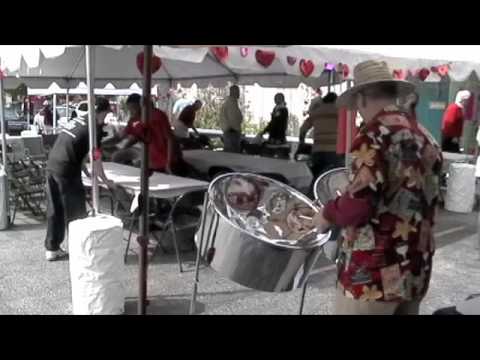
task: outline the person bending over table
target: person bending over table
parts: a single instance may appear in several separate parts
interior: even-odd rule
[[[78,112],[78,117],[69,122],[59,135],[49,155],[47,163],[47,182],[46,186],[47,206],[47,232],[45,240],[46,256],[47,261],[54,261],[66,258],[68,254],[60,247],[64,239],[65,231],[70,221],[86,217],[86,193],[82,181],[82,170],[89,176],[85,163],[89,150],[88,110]],[[110,103],[104,98],[98,98],[95,111],[97,128],[97,147],[100,147],[101,139],[104,134],[103,129],[105,116],[110,112]],[[96,153],[94,166],[100,178],[109,188],[113,188],[114,183],[106,178],[101,161],[101,153]]]
[[[187,166],[183,160],[181,151],[171,129],[167,115],[161,110],[152,107],[151,118],[149,122],[149,131],[147,135],[147,130],[141,119],[141,96],[137,94],[131,94],[127,100],[127,106],[131,117],[123,133],[119,135],[120,145],[120,150],[113,155],[113,162],[124,163],[138,159],[139,153],[132,148],[136,143],[140,141],[148,144],[149,154],[149,170],[152,172],[160,172],[182,176],[186,176],[187,172]]]
[[[175,119],[173,123],[174,127],[174,132],[175,136],[181,139],[189,139],[189,130],[191,127],[197,136],[200,136],[194,125],[195,120],[197,112],[200,110],[203,104],[200,100],[196,100],[192,105],[187,105],[181,112],[177,119]]]

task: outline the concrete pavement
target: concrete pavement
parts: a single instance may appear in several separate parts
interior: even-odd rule
[[[71,298],[68,261],[49,263],[45,261],[43,243],[45,232],[44,224],[23,214],[19,214],[14,227],[0,233],[0,314],[71,314]],[[477,233],[477,214],[457,214],[441,211],[436,228],[437,238],[437,248],[430,290],[421,307],[421,314],[430,314],[437,309],[451,305],[474,293],[480,293],[480,256]],[[203,268],[200,274],[200,281],[197,312],[203,314],[297,314],[301,290],[288,293],[277,294],[257,292],[243,287],[221,277],[211,269]],[[148,288],[150,303],[148,310],[149,314],[186,314],[193,286],[193,253],[183,254],[187,270],[180,275],[174,255],[165,255],[159,250],[151,261],[149,269]],[[324,259],[317,266],[308,291],[303,314],[333,314],[335,271],[331,263]],[[125,277],[127,288],[126,312],[133,315],[136,311],[138,266],[136,255],[132,252],[127,263]]]

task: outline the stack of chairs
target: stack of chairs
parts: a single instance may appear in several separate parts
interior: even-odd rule
[[[41,137],[25,137],[24,140],[25,145],[21,155],[15,153],[14,148],[10,145],[7,146],[7,162],[6,171],[8,176],[10,201],[11,223],[13,224],[18,210],[23,210],[31,212],[34,216],[46,218],[46,167],[48,155],[48,148],[45,147]],[[0,152],[2,151],[0,146]]]
[[[13,162],[9,162],[7,170],[9,182],[10,194],[10,202],[12,210],[11,222],[14,222],[17,210],[28,210],[36,217],[46,217],[46,161],[38,160],[34,160],[26,156],[24,160]]]

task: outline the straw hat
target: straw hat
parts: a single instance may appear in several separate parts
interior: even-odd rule
[[[385,62],[370,60],[358,64],[354,69],[354,86],[346,91],[336,101],[338,107],[352,107],[354,104],[356,94],[362,90],[372,85],[381,83],[390,84],[395,84],[397,87],[399,92],[399,96],[407,95],[415,90],[414,84],[404,80],[394,79],[392,73]]]

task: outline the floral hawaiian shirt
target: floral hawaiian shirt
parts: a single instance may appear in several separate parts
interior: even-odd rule
[[[428,131],[419,124],[415,118],[391,105],[382,111],[358,133],[353,145],[350,184],[345,194],[325,206],[324,215],[327,220],[343,228],[342,243],[338,265],[338,278],[339,286],[349,298],[368,301],[407,301],[422,298],[426,293],[430,278],[435,247],[432,230],[434,223],[437,201],[440,195],[439,183],[442,165],[441,150]]]

